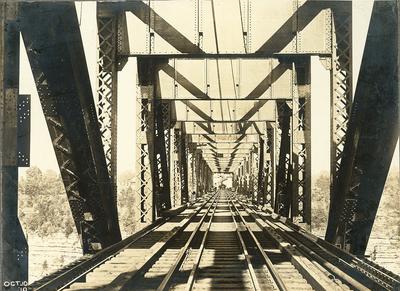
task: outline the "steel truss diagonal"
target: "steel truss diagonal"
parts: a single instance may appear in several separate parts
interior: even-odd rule
[[[346,135],[346,140],[340,165],[336,187],[331,200],[326,238],[330,242],[338,245],[356,255],[362,256],[366,250],[383,190],[399,135],[398,55],[398,3],[394,1],[375,1],[373,7],[353,105]]]
[[[82,236],[83,253],[89,253],[108,246],[121,239],[115,202],[112,192],[112,188],[107,169],[95,107],[93,100],[77,15],[73,3],[61,3],[57,5],[50,3],[22,3],[21,8],[21,30],[31,67],[50,134],[74,219],[78,231]],[[38,22],[38,17],[44,21]]]

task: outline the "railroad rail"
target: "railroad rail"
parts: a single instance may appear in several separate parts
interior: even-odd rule
[[[248,204],[228,190],[221,190],[194,204],[175,216],[159,221],[126,240],[103,251],[44,283],[30,286],[34,290],[211,290],[217,289],[248,290],[396,290],[400,284],[399,277],[385,270],[351,255],[306,232],[298,226],[270,212]]]

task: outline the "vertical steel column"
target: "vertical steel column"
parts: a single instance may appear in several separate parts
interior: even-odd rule
[[[97,3],[97,18],[99,45],[98,50],[98,70],[97,81],[98,85],[97,89],[98,99],[97,107],[98,111],[98,117],[101,134],[106,160],[108,172],[111,180],[115,205],[117,205],[117,90],[117,75],[117,46],[118,24],[118,18],[117,14],[107,7],[107,3]]]
[[[265,151],[265,142],[264,140],[265,136],[259,136],[259,142],[258,171],[258,175],[257,196],[257,204],[260,205],[264,206],[265,202],[265,185],[267,177],[267,170],[264,165],[265,161],[264,153]]]
[[[155,201],[156,213],[157,217],[161,216],[161,212],[166,209],[171,209],[170,190],[169,164],[170,132],[170,102],[164,102],[159,99],[153,99],[154,115],[154,129],[152,132],[154,140],[153,151],[151,158],[151,164],[153,167],[153,193]]]
[[[197,177],[198,171],[198,165],[196,149],[194,144],[190,144],[190,146],[188,149],[188,155],[189,153],[188,160],[188,170],[189,178],[188,191],[189,191],[188,195],[189,200],[192,196],[194,192],[197,196],[198,175]]]
[[[181,130],[177,128],[171,128],[170,144],[171,142],[170,151],[171,156],[170,161],[170,188],[172,207],[175,207],[181,205],[181,170],[183,166],[180,162],[180,157],[182,148],[181,145]]]
[[[292,103],[292,191],[291,216],[294,220],[311,225],[311,108],[310,63],[310,56],[305,58],[297,59],[293,65]]]
[[[180,172],[181,174],[180,180],[181,184],[181,205],[185,204],[190,201],[189,200],[189,179],[190,181],[189,172],[191,175],[191,170],[189,166],[190,162],[189,151],[189,145],[188,140],[186,134],[182,131],[180,135],[180,146],[179,165],[181,168]]]
[[[250,183],[250,187],[249,192],[250,190],[250,196],[253,203],[256,203],[257,198],[258,180],[258,147],[254,146],[250,154],[250,166],[249,171]]]
[[[331,168],[330,178],[331,192],[331,197],[335,190],[338,172],[343,154],[349,117],[352,103],[353,88],[352,81],[352,1],[343,1],[332,10],[332,54],[331,77]]]
[[[0,256],[1,264],[0,281],[3,287],[3,282],[18,281],[28,281],[28,246],[21,227],[18,217],[18,166],[17,143],[17,100],[19,92],[19,53],[20,39],[18,23],[18,4],[7,1],[3,1],[0,5],[0,76],[1,80],[0,99],[0,197],[1,201],[0,206],[1,215],[0,232]]]
[[[154,75],[155,71],[153,62],[139,58],[137,59],[138,73],[138,91],[136,95],[136,148],[136,188],[135,190],[138,204],[136,214],[137,214],[136,221],[147,224],[152,222],[155,217],[153,210],[153,179],[150,156],[152,152],[151,147],[153,143],[153,135],[148,134],[152,132],[152,124],[154,119],[152,109],[152,105],[154,93]]]
[[[199,195],[200,197],[204,195],[205,188],[206,182],[206,163],[203,159],[200,151],[199,157],[200,161],[199,172],[200,170],[199,177],[200,177],[199,182]]]
[[[237,191],[240,196],[243,192],[243,162],[241,162],[239,166],[237,172],[238,170],[238,178],[237,176],[238,180],[238,187]]]
[[[197,179],[196,192],[196,197],[200,197],[202,194],[202,189],[204,180],[203,173],[204,168],[203,167],[203,162],[201,158],[201,150],[196,150],[196,175]]]
[[[248,159],[249,161],[249,156],[247,156],[244,158],[243,167],[243,195],[246,197],[248,197],[249,181],[248,168],[249,170],[249,164]]]
[[[265,179],[264,192],[265,190],[264,197],[264,204],[274,209],[275,191],[275,178],[276,173],[275,156],[275,131],[273,125],[268,121],[266,131],[265,154]]]
[[[291,177],[292,173],[291,136],[290,132],[291,122],[291,109],[286,101],[277,101],[277,116],[278,120],[277,124],[279,129],[280,140],[279,157],[277,171],[277,175],[275,212],[289,218],[289,213],[292,194]]]

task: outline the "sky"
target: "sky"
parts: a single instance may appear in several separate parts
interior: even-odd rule
[[[329,92],[330,80],[329,71],[325,70],[317,57],[312,57],[312,67],[311,71],[312,87],[312,175],[329,171],[330,143],[330,110],[329,105],[330,99]],[[134,171],[135,163],[135,135],[136,131],[135,120],[136,72],[136,62],[135,58],[130,58],[126,66],[118,75],[118,159],[118,172]],[[43,169],[51,169],[58,172],[58,167],[48,131],[40,105],[38,96],[23,43],[21,39],[20,86],[20,94],[31,94],[32,99],[31,122],[31,165]],[[96,99],[97,42],[96,3],[91,1],[76,2],[77,14],[80,19],[81,31],[93,93]],[[364,45],[372,6],[372,0],[353,1],[353,67],[354,81],[353,90],[355,90]],[[399,169],[399,154],[397,146],[392,165],[392,169]]]

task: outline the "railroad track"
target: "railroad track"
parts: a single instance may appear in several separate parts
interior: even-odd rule
[[[400,290],[400,276],[395,274],[372,262],[366,259],[359,258],[311,234],[287,219],[276,214],[269,210],[261,210],[251,204],[239,203],[245,209],[247,214],[251,216],[256,220],[258,225],[269,230],[271,232],[282,236],[291,244],[296,246],[303,255],[308,257],[331,273],[331,276],[344,281],[355,290]]]
[[[94,290],[103,288],[108,285],[109,289],[113,289],[118,290],[132,275],[141,264],[145,264],[145,260],[153,253],[159,251],[170,237],[177,233],[196,216],[215,195],[211,195],[197,202],[188,207],[182,212],[172,216],[160,219],[133,235],[116,244],[111,246],[92,256],[87,256],[81,260],[79,260],[67,267],[31,284],[28,288],[30,290],[64,290],[71,289],[81,290],[86,288],[89,290]]]
[[[388,290],[396,284],[385,277],[385,284],[370,277],[336,253],[323,247],[321,243],[308,237],[297,227],[284,222],[278,217],[236,200],[234,193],[221,189],[216,194],[186,210],[175,217],[146,229],[130,241],[98,261],[96,265],[84,270],[72,279],[62,281],[60,276],[33,290],[218,290],[227,289],[234,290]],[[376,270],[388,276],[383,270]]]

